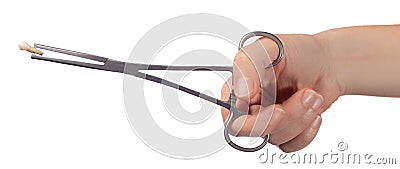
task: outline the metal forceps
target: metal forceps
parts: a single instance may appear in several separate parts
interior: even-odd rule
[[[262,149],[268,142],[269,134],[263,138],[263,142],[258,146],[250,148],[240,146],[232,141],[228,132],[228,129],[233,122],[239,117],[247,114],[248,113],[239,111],[236,106],[236,97],[233,90],[231,91],[229,100],[225,101],[215,98],[194,90],[167,80],[154,76],[140,72],[142,70],[157,70],[180,71],[224,71],[231,72],[232,76],[232,86],[233,84],[233,68],[230,66],[181,66],[159,65],[153,65],[137,63],[124,62],[118,61],[103,57],[69,50],[47,46],[46,45],[34,44],[34,48],[41,49],[74,56],[99,62],[103,64],[97,64],[81,62],[76,61],[44,57],[40,55],[32,54],[30,58],[34,59],[53,62],[70,65],[107,71],[122,73],[158,83],[174,88],[223,107],[231,111],[224,125],[224,136],[227,143],[232,147],[238,150],[246,152],[253,152]],[[244,46],[245,41],[252,37],[259,36],[268,38],[274,41],[277,45],[279,49],[279,53],[277,58],[264,69],[271,68],[278,64],[283,58],[284,49],[281,41],[275,35],[265,32],[257,31],[255,32],[251,32],[243,36],[238,45],[239,50]]]

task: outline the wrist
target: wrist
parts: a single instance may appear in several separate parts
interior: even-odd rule
[[[316,41],[319,45],[322,55],[327,61],[327,76],[328,76],[332,79],[332,83],[337,83],[337,85],[339,89],[340,95],[345,95],[351,93],[351,89],[349,87],[348,82],[349,84],[350,71],[349,71],[347,66],[344,66],[347,62],[345,58],[341,57],[337,57],[338,55],[337,51],[333,50],[332,51],[332,46],[333,44],[328,37],[330,37],[331,32],[327,31],[312,35]]]

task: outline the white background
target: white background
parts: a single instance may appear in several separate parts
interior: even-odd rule
[[[227,147],[218,153],[203,159],[191,160],[179,160],[164,156],[147,147],[133,132],[125,115],[122,90],[123,76],[118,74],[37,61],[29,59],[29,54],[18,50],[17,46],[20,41],[39,43],[96,54],[120,60],[127,60],[134,45],[147,31],[161,22],[180,15],[194,13],[210,13],[222,15],[235,20],[252,30],[262,30],[274,33],[305,33],[312,34],[331,28],[358,25],[393,24],[400,23],[399,5],[394,1],[377,1],[373,2],[361,1],[287,1],[281,0],[257,2],[253,1],[228,1],[204,0],[196,2],[171,0],[165,1],[91,1],[71,0],[62,2],[54,1],[15,1],[1,2],[0,9],[0,55],[0,168],[124,168],[147,167],[202,168],[272,168],[293,167],[293,165],[265,164],[260,164],[258,158],[260,152],[252,153],[243,153]],[[323,116],[323,123],[319,134],[310,146],[297,153],[318,152],[329,152],[337,149],[336,145],[342,141],[348,143],[350,152],[368,153],[383,157],[396,157],[400,164],[398,131],[399,125],[400,98],[382,98],[362,96],[346,96],[340,98]],[[362,167],[358,165],[340,165],[336,164],[323,167]],[[399,167],[386,165],[369,165],[364,167]],[[281,153],[275,147],[269,146],[270,151]],[[294,165],[305,168],[314,167],[313,165]],[[219,90],[219,86],[215,85],[213,90]]]

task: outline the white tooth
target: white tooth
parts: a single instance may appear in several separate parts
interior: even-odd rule
[[[20,42],[22,43],[18,45],[19,49],[22,50],[28,51],[28,52],[37,54],[42,55],[43,55],[43,52],[31,46],[27,43],[25,42]]]
[[[32,47],[26,42],[21,42],[18,46],[20,50],[25,50],[26,51],[30,48]]]

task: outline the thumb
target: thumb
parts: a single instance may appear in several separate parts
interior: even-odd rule
[[[257,70],[256,66],[254,63],[254,59],[249,56],[242,50],[236,55],[236,56],[234,60],[233,75],[233,80],[234,91],[237,97],[238,98],[244,100],[248,100],[252,98],[258,93],[259,93],[260,87],[260,81],[259,74]]]
[[[267,74],[265,69],[271,62],[271,58],[268,56],[270,51],[272,55],[276,50],[275,43],[267,38],[262,38],[240,49],[236,56],[234,60],[233,73],[234,79],[234,88],[236,96],[240,99],[249,101],[248,100],[253,98],[260,93],[261,87],[260,77],[264,77],[263,81],[268,81],[274,77],[274,72],[270,70]],[[273,51],[270,50],[273,49]]]
[[[264,84],[264,87],[268,86],[270,82],[274,82],[275,73],[272,69],[267,70],[265,69],[271,62],[271,58],[268,56],[276,56],[279,52],[275,42],[268,38],[261,38],[250,44],[244,47],[239,51],[234,60],[233,72],[233,76],[234,88],[236,96],[241,100],[253,102],[259,102],[260,100],[256,98],[256,95],[261,93],[261,84]],[[261,83],[261,76],[263,81]]]

